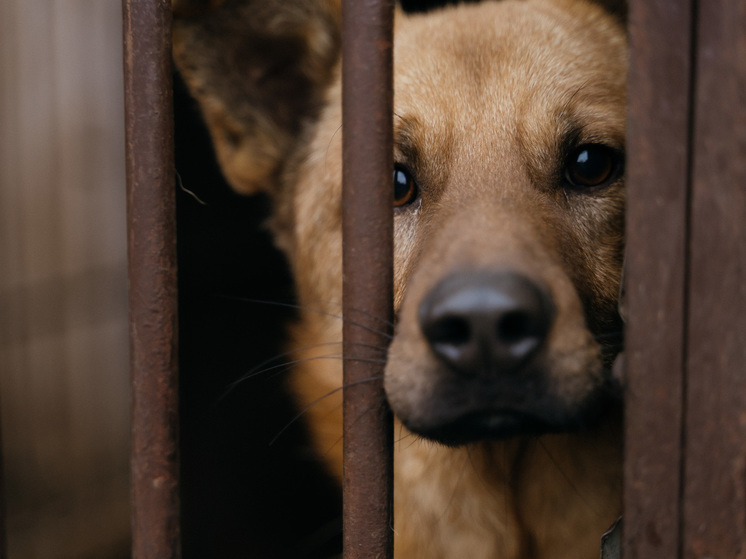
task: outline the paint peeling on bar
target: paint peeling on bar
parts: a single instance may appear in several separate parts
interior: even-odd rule
[[[133,558],[138,559],[180,558],[178,473],[177,307],[176,250],[173,151],[173,122],[171,68],[171,5],[169,0],[123,0],[127,184],[128,246],[130,292],[130,334],[132,381],[132,454]]]
[[[393,430],[392,417],[383,392],[383,360],[391,334],[393,289],[393,220],[392,81],[393,1],[348,0],[343,3],[343,146],[344,326],[345,362],[344,369],[344,480],[343,555],[345,559],[393,557]]]

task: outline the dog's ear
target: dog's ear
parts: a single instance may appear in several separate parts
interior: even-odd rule
[[[174,18],[174,56],[178,67],[193,94],[199,102],[212,137],[220,164],[227,179],[238,192],[250,193],[269,188],[282,171],[282,164],[294,150],[303,128],[319,111],[325,91],[333,77],[340,54],[340,15],[339,0],[173,0]]]

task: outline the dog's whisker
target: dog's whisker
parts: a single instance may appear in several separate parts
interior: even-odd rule
[[[328,174],[328,158],[332,143],[335,137],[342,129],[342,124],[340,124],[335,130],[331,136],[325,152],[324,163],[325,174],[329,175]]]
[[[325,399],[345,389],[367,383],[379,381],[383,378],[380,374],[375,376],[351,382],[336,388],[317,398],[303,408],[277,433],[269,443],[268,446],[272,446],[278,439],[284,433],[308,411]]]
[[[395,439],[395,444],[398,444],[407,439],[411,439],[409,443],[405,448],[406,449],[410,448],[416,442],[425,440],[423,437],[413,432],[409,431],[405,434],[404,433],[405,428],[403,424],[399,422],[399,427],[398,438]]]
[[[346,355],[337,353],[327,354],[289,361],[268,367],[251,374],[243,377],[234,382],[234,384],[240,383],[251,378],[277,369],[284,370],[299,364],[318,360],[331,359],[382,364],[386,363],[386,359],[365,358]]]
[[[387,401],[385,395],[381,395],[383,396],[378,400],[373,401],[352,421],[351,426],[353,426],[368,414],[377,406],[386,405]],[[372,377],[351,383],[345,384],[342,389],[360,384],[366,382],[370,382],[376,380],[382,380],[383,376],[375,376],[377,377]],[[328,453],[338,444],[344,440],[344,434],[335,440],[334,443],[325,451]]]
[[[256,367],[251,371],[230,383],[226,389],[217,400],[215,406],[221,402],[238,386],[244,382],[261,375],[264,375],[275,370],[274,376],[285,372],[292,369],[296,365],[316,360],[329,359],[363,362],[385,365],[387,360],[383,359],[366,358],[336,353],[305,358],[286,361],[275,365],[258,369]],[[333,342],[328,344],[319,344],[311,347],[319,347],[325,345],[338,345],[340,342]],[[279,356],[265,361],[264,363],[270,363],[279,359]],[[359,344],[364,347],[370,347],[374,349],[381,349],[374,346],[370,346],[366,344]],[[290,355],[295,352],[291,351],[284,354],[285,356]]]
[[[231,296],[220,296],[245,303],[269,305],[310,312],[321,315],[337,319],[359,327],[365,330],[382,336],[388,339],[392,339],[393,335],[388,332],[351,319],[339,313],[336,313],[319,308],[316,308],[289,302],[265,300],[245,297]],[[350,306],[350,310],[377,321],[385,326],[394,327],[393,322]],[[341,303],[330,302],[327,304],[341,306]]]
[[[418,436],[413,433],[409,432],[408,433],[403,435],[400,433],[399,437],[395,440],[395,444],[399,444],[408,439],[410,439],[414,438],[407,447],[411,446],[411,442],[412,444],[418,440]]]
[[[276,355],[263,361],[254,367],[235,382],[237,383],[252,377],[256,374],[260,374],[266,366],[272,363],[286,358],[294,354],[301,353],[315,349],[324,347],[340,345],[344,347],[351,346],[379,351],[384,355],[388,348],[380,346],[358,342],[344,342],[336,341],[332,342],[319,343],[295,348]]]
[[[355,307],[349,306],[348,310],[355,313],[367,318],[370,318],[384,325],[393,329],[395,326],[395,322],[390,320],[385,319],[379,316],[373,314],[367,311],[362,310]],[[356,324],[355,321],[351,323]],[[392,337],[389,333],[389,337]]]
[[[412,433],[413,437],[414,437],[406,448],[410,448],[411,447],[415,444],[419,442],[427,442],[431,444],[433,444],[432,443],[423,437],[419,435]]]

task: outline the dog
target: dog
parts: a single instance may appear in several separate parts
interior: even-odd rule
[[[385,392],[398,422],[395,455],[395,554],[398,559],[581,559],[598,557],[600,536],[620,516],[622,464],[621,387],[611,370],[623,342],[618,306],[624,254],[624,170],[626,55],[625,12],[621,4],[588,0],[506,0],[453,6],[414,16],[396,12],[394,50],[395,168],[391,171],[395,202],[394,304],[396,325],[384,372]],[[333,473],[341,478],[341,360],[325,358],[341,339],[341,172],[340,6],[336,0],[175,0],[174,57],[201,109],[225,177],[239,193],[267,193],[274,207],[268,226],[290,262],[301,310],[289,344],[296,364],[291,384],[317,449]]]

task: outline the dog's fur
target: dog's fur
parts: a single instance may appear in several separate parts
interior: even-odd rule
[[[622,10],[589,0],[508,0],[455,7],[415,17],[398,13],[395,34],[395,158],[416,180],[420,193],[412,203],[395,210],[395,305],[397,324],[384,375],[387,395],[401,426],[395,461],[396,553],[398,558],[503,558],[576,559],[598,557],[600,535],[617,518],[620,508],[621,460],[620,407],[609,370],[621,329],[617,312],[623,248],[623,155],[625,114],[626,48]],[[294,359],[304,360],[293,372],[293,388],[301,405],[320,399],[306,414],[316,445],[336,475],[341,475],[340,360],[322,359],[342,337],[337,302],[341,300],[341,141],[339,5],[334,0],[176,1],[175,56],[183,75],[201,104],[225,175],[238,192],[268,192],[275,208],[270,225],[293,270],[302,313],[293,333]],[[499,370],[456,372],[423,332],[423,307],[450,278],[502,278],[506,275],[528,279],[546,303],[550,326],[528,362],[509,374]],[[614,170],[602,184],[585,188],[569,184],[566,171],[573,150],[588,143],[609,146]],[[448,426],[471,413],[497,417],[497,427],[479,423],[449,431]],[[447,444],[438,444],[406,434],[408,429]],[[520,420],[505,427],[503,413]]]

